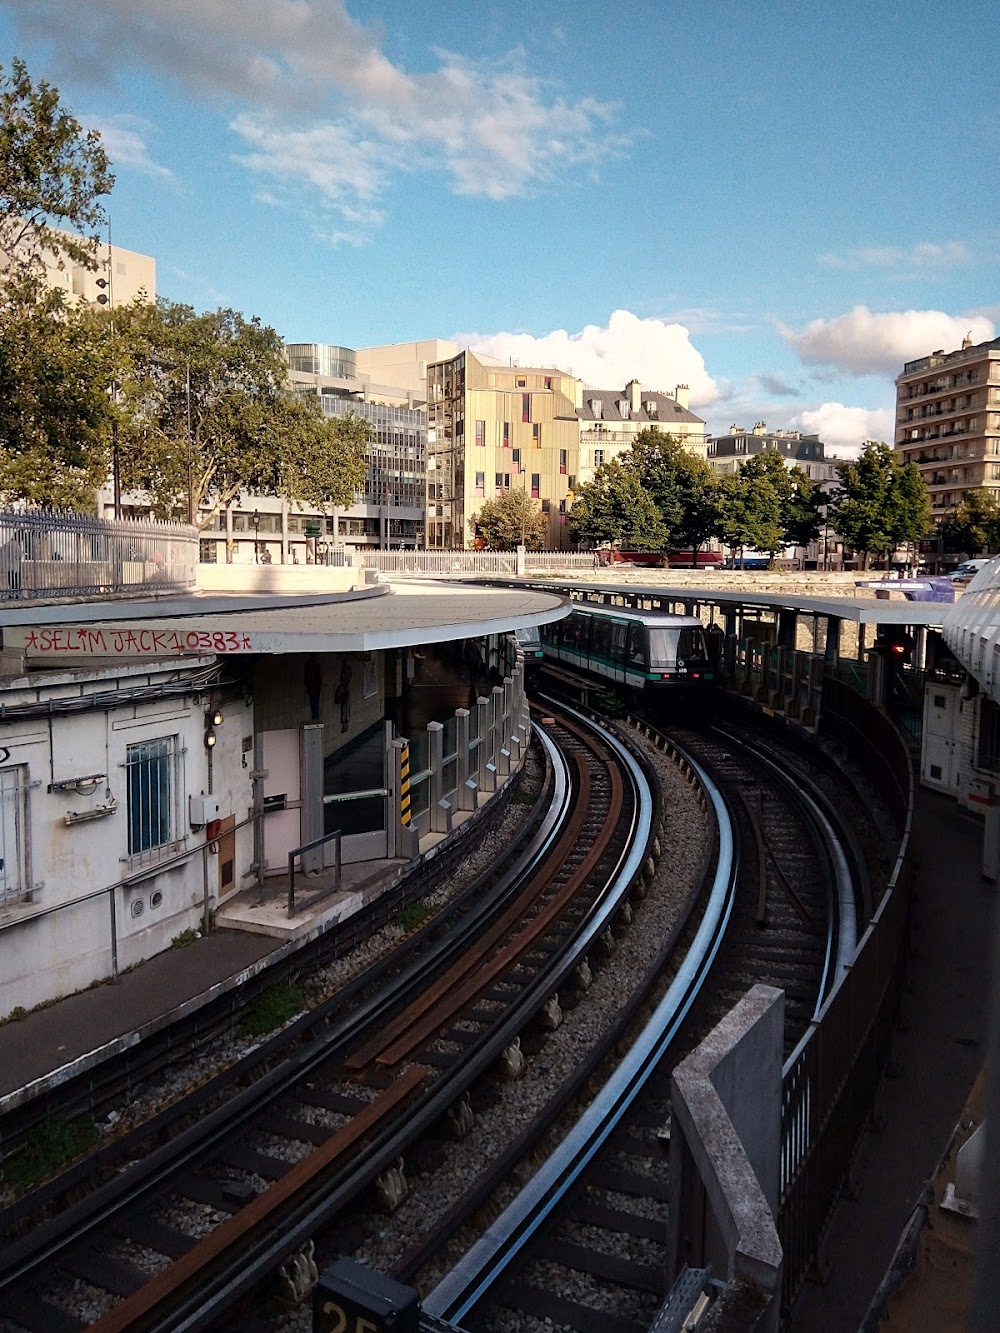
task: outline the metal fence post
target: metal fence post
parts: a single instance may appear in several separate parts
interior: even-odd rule
[[[495,782],[496,766],[494,762],[492,743],[492,718],[493,702],[491,697],[477,697],[479,733],[479,784],[482,791],[489,793],[495,790]]]
[[[466,709],[458,709],[455,714],[456,722],[456,746],[457,750],[456,769],[457,796],[458,808],[463,811],[473,810],[475,806],[475,792],[469,784],[470,772],[469,767],[470,711]]]
[[[428,750],[428,763],[430,770],[430,831],[437,833],[447,832],[446,823],[441,804],[443,795],[443,723],[432,721],[427,724]]]

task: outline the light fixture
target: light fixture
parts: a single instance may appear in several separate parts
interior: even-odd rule
[[[216,746],[218,738],[216,732],[210,728],[205,732],[204,743],[206,748],[210,750]]]
[[[212,726],[218,726],[222,724],[224,720],[224,716],[220,709],[216,708],[210,715],[210,722]]]

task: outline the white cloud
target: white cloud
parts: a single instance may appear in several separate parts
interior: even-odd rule
[[[126,114],[106,116],[82,116],[85,125],[99,130],[104,148],[111,162],[113,168],[127,166],[164,180],[175,181],[174,172],[156,162],[150,156],[146,141],[157,128],[141,117]]]
[[[819,256],[818,261],[822,266],[838,270],[855,271],[868,267],[883,268],[955,266],[971,262],[973,256],[964,244],[953,240],[944,243],[920,242],[908,248],[885,246],[860,247],[841,253],[826,253]]]
[[[870,439],[892,442],[894,425],[892,408],[871,409],[844,405],[838,402],[826,402],[813,409],[803,410],[791,418],[789,425],[807,434],[817,434],[827,447],[827,453],[842,457],[852,457],[858,454],[863,443]]]
[[[142,65],[171,76],[197,92],[240,105],[231,127],[255,150],[239,160],[253,172],[316,189],[326,207],[337,213],[353,196],[367,203],[386,188],[390,175],[405,170],[442,170],[456,194],[498,199],[526,195],[564,182],[583,165],[591,167],[624,151],[634,135],[611,131],[617,105],[587,97],[567,101],[551,84],[527,71],[523,51],[479,62],[439,49],[428,72],[412,73],[393,63],[382,51],[380,30],[352,20],[342,0],[117,0],[90,0],[81,7],[64,0],[0,0],[22,31],[49,41],[63,68],[75,78],[93,77],[93,71]],[[286,161],[277,144],[283,135],[292,142]]]
[[[994,337],[993,321],[981,315],[953,316],[933,310],[875,313],[860,304],[849,313],[830,320],[816,319],[798,331],[779,324],[780,333],[806,363],[833,366],[845,373],[856,376],[901,373],[905,361],[928,355],[937,349],[956,350],[967,335],[976,343]]]
[[[525,333],[457,334],[455,340],[505,363],[512,359],[519,364],[553,368],[572,373],[591,386],[603,388],[623,387],[633,377],[652,390],[672,393],[677,383],[690,385],[692,408],[707,406],[719,396],[716,381],[706,372],[703,357],[691,343],[686,327],[656,319],[642,319],[626,310],[615,310],[606,326],[588,325],[575,334],[558,329],[539,337]]]

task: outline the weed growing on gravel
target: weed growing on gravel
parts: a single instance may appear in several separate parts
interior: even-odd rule
[[[239,1035],[245,1037],[256,1037],[272,1031],[281,1026],[304,1009],[306,1002],[303,992],[296,982],[287,980],[275,985],[261,994],[240,1021],[238,1028]]]
[[[94,1146],[98,1138],[97,1126],[88,1118],[81,1118],[73,1121],[49,1120],[35,1127],[27,1136],[23,1147],[11,1158],[5,1169],[7,1183],[20,1195]]]
[[[394,919],[394,924],[406,932],[413,930],[427,920],[430,915],[430,910],[422,903],[415,902],[406,905],[399,910]]]

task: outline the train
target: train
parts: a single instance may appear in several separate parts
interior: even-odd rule
[[[695,617],[655,612],[644,612],[587,605],[575,608],[568,617],[541,627],[541,643],[546,661],[562,662],[626,688],[636,695],[700,690],[713,681],[715,674],[702,621]]]

